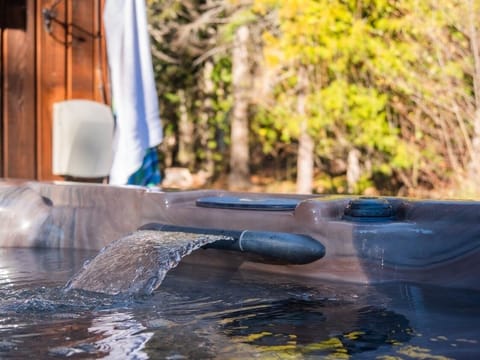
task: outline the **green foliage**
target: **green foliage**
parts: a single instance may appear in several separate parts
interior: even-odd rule
[[[255,0],[252,7],[261,17],[268,13],[276,14],[277,23],[263,34],[265,64],[281,79],[271,94],[272,98],[257,119],[266,151],[273,149],[272,141],[297,141],[299,120],[296,114],[297,83],[296,78],[300,66],[307,69],[309,79],[307,113],[310,134],[317,140],[316,153],[319,159],[330,160],[345,156],[352,147],[360,150],[365,164],[363,178],[359,180],[358,189],[365,188],[374,177],[375,172],[392,176],[409,173],[413,177],[425,176],[425,182],[448,178],[448,173],[441,169],[452,167],[453,172],[463,171],[468,162],[467,153],[471,136],[473,112],[468,110],[473,98],[472,58],[464,19],[468,16],[467,5],[449,1],[444,2],[407,0],[400,2],[384,0],[347,1],[334,0]],[[278,136],[266,136],[265,125],[273,129]],[[479,3],[474,1],[477,11]]]
[[[223,26],[221,30],[222,41],[228,43],[233,42],[233,38],[236,31],[240,26],[256,21],[256,16],[253,11],[249,8],[243,8],[238,11],[233,16],[228,23]]]
[[[226,16],[228,6],[225,1],[214,0],[205,8],[205,2],[200,0],[172,1],[149,0],[148,4],[157,87],[160,95],[160,109],[166,135],[175,139],[174,143],[176,148],[165,148],[164,151],[176,153],[180,143],[187,141],[192,149],[191,153],[183,157],[189,161],[179,164],[173,156],[171,165],[188,166],[192,171],[212,166],[206,161],[213,162],[220,170],[228,160],[225,156],[226,140],[229,132],[227,118],[232,105],[231,88],[231,60],[224,51],[214,51],[225,30],[221,31],[218,19]],[[186,116],[192,130],[187,139],[183,139],[179,124],[182,116]],[[212,71],[206,71],[207,66],[213,67]],[[206,56],[209,51],[213,51],[211,56]]]
[[[197,140],[196,157],[200,163],[213,154],[217,164],[226,163],[229,127],[228,117],[233,104],[232,89],[232,61],[229,51],[234,33],[239,26],[247,24],[260,40],[252,45],[251,67],[258,74],[269,74],[268,92],[253,93],[251,126],[253,145],[266,156],[259,163],[269,164],[271,156],[289,157],[274,163],[289,164],[294,156],[300,133],[300,124],[306,116],[309,134],[315,139],[315,151],[319,188],[346,192],[346,165],[334,170],[331,163],[346,163],[348,153],[354,149],[359,151],[362,174],[356,185],[357,193],[372,187],[386,188],[384,179],[390,179],[397,187],[404,186],[412,188],[420,184],[431,187],[450,183],[454,174],[464,174],[471,159],[474,133],[473,119],[476,107],[474,83],[480,79],[472,54],[472,36],[467,20],[473,11],[478,20],[480,0],[472,0],[472,8],[465,2],[453,0],[402,0],[251,0],[251,4],[242,1],[226,0],[198,1],[170,1],[148,0],[153,28],[161,28],[162,39],[155,37],[154,46],[163,53],[174,58],[176,63],[157,59],[155,65],[164,121],[168,133],[176,133],[182,99],[178,90],[186,91],[189,118],[199,131],[208,133],[202,141]],[[305,115],[299,116],[299,68],[306,69],[308,84],[301,95],[306,96]],[[209,79],[214,87],[207,92],[202,86],[206,62],[214,65]],[[186,44],[179,42],[178,35],[187,27],[191,33]],[[201,22],[216,6],[218,18],[210,22]],[[478,25],[473,25],[478,39]]]
[[[402,41],[405,22],[397,14],[398,10],[387,1],[336,1],[330,0],[282,1],[256,0],[253,7],[259,12],[277,11],[279,19],[278,31],[269,31],[264,34],[265,45],[264,50],[268,66],[276,69],[279,74],[288,74],[273,93],[275,105],[265,109],[258,121],[275,129],[281,141],[291,141],[298,138],[299,133],[296,109],[296,86],[295,75],[301,63],[308,68],[309,81],[307,113],[310,132],[319,143],[316,148],[317,156],[331,159],[341,154],[346,154],[351,147],[361,150],[364,157],[374,162],[373,167],[386,172],[392,172],[392,165],[407,169],[411,164],[405,154],[406,144],[400,139],[398,126],[387,119],[388,94],[383,92],[381,76],[377,72],[383,68],[383,72],[402,71],[404,64],[411,60],[415,49]],[[263,136],[264,141],[278,141],[275,136]],[[262,135],[268,134],[261,125]],[[269,150],[273,145],[268,145],[263,148]],[[369,173],[363,182],[368,183]]]
[[[215,61],[211,79],[214,85],[214,91],[212,97],[211,96],[213,115],[209,118],[209,122],[214,131],[214,136],[219,134],[219,133],[223,135],[223,139],[227,145],[228,143],[228,136],[224,136],[229,133],[228,118],[233,102],[231,91],[232,81],[231,69],[232,65],[230,57],[221,57]],[[213,150],[218,150],[218,146],[212,147],[214,141],[210,140],[210,148]],[[216,141],[214,145],[218,145]],[[219,159],[223,159],[221,156]]]

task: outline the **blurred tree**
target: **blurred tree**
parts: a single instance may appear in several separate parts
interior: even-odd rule
[[[164,153],[172,155],[166,157],[166,166],[179,165],[196,171],[201,170],[210,178],[218,172],[222,173],[230,166],[231,171],[230,184],[234,187],[246,188],[249,184],[249,104],[250,88],[249,81],[251,64],[248,53],[249,41],[242,36],[248,31],[248,23],[254,17],[242,2],[223,0],[173,0],[167,1],[149,0],[150,18],[150,31],[153,41],[153,52],[158,85],[161,96],[162,113],[166,127],[165,132]]]
[[[298,142],[299,152],[302,147],[303,115],[308,119],[308,132],[315,140],[315,162],[330,177],[335,171],[331,164],[343,164],[349,191],[358,192],[371,185],[385,186],[385,181],[392,183],[395,178],[409,190],[418,186],[441,187],[456,179],[464,179],[468,169],[475,175],[472,164],[476,164],[474,144],[480,144],[475,127],[476,99],[475,85],[478,80],[478,33],[474,19],[478,11],[478,1],[412,1],[393,2],[386,0],[344,1],[335,0],[255,0],[253,8],[260,15],[275,14],[276,20],[263,36],[266,64],[276,75],[275,85],[270,93],[270,100],[263,101],[256,126],[261,134],[269,134],[273,131],[265,127],[272,124],[278,135],[262,137],[264,140]],[[306,68],[308,81],[305,115],[299,113],[298,102],[302,103],[303,92],[295,92],[302,78]],[[310,173],[299,168],[298,180]],[[268,152],[274,147],[270,145],[264,147]]]
[[[297,99],[296,110],[299,123],[298,149],[297,160],[297,172],[296,191],[299,193],[311,193],[313,188],[314,166],[314,141],[309,131],[307,109],[306,110],[309,84],[308,83],[307,67],[300,65],[298,69],[298,78],[296,96],[297,94]]]
[[[274,68],[278,79],[270,95],[273,99],[263,105],[280,133],[280,138],[290,141],[298,141],[299,150],[298,161],[314,156],[324,161],[323,168],[339,156],[343,158],[349,178],[354,182],[349,187],[355,191],[360,179],[357,172],[361,161],[364,180],[363,187],[367,186],[374,172],[391,173],[390,163],[400,155],[405,146],[398,136],[397,127],[387,119],[387,96],[376,91],[368,66],[376,57],[375,47],[391,48],[392,36],[375,36],[374,22],[378,18],[391,16],[373,1],[356,2],[309,0],[300,2],[295,0],[280,1],[268,0],[256,0],[253,7],[258,13],[275,12],[278,17],[277,26],[264,33],[265,46],[264,52],[268,67]],[[314,171],[298,166],[297,187],[301,192],[312,191],[304,186],[309,182],[302,177],[312,177]],[[309,146],[310,138],[316,139],[315,146]],[[376,6],[376,12],[369,11]],[[299,87],[303,90],[294,92]]]
[[[237,8],[222,0],[211,0],[207,1],[191,0],[182,1],[178,0],[161,1],[157,0],[148,0],[150,27],[154,64],[160,96],[161,110],[165,128],[165,140],[163,144],[163,151],[166,155],[165,166],[184,166],[193,171],[203,170],[208,178],[213,176],[217,166],[225,166],[224,149],[226,142],[225,137],[228,133],[227,115],[231,107],[231,62],[226,41],[222,41],[220,29],[227,21],[227,16]]]
[[[250,185],[249,156],[249,110],[251,87],[251,79],[248,42],[250,37],[248,25],[241,25],[235,31],[232,54],[232,74],[233,108],[231,116],[231,135],[230,158],[229,189],[244,190],[248,189]]]
[[[404,2],[400,11],[404,14],[402,23],[391,23],[384,21],[378,26],[379,30],[393,32],[408,46],[408,56],[402,55],[395,61],[386,61],[379,57],[372,71],[376,77],[383,80],[381,90],[392,94],[389,103],[395,116],[400,124],[401,136],[408,144],[413,165],[409,171],[398,171],[404,184],[412,188],[422,184],[434,188],[441,188],[452,184],[456,187],[477,186],[479,177],[471,164],[478,164],[476,157],[479,149],[475,150],[480,127],[476,126],[480,69],[478,46],[478,31],[475,19],[479,18],[479,0],[437,2],[428,0],[420,2],[412,1]],[[397,50],[405,53],[404,47]]]
[[[225,174],[230,167],[233,179],[248,179],[249,169],[265,171],[274,166],[285,167],[285,176],[290,176],[288,165],[296,162],[297,191],[362,192],[372,186],[383,192],[411,191],[419,187],[430,189],[467,183],[479,190],[480,113],[479,109],[480,67],[478,19],[480,0],[415,1],[365,0],[168,0],[148,0],[157,78],[166,130],[165,152],[167,165],[180,164],[196,170],[205,169],[210,176]],[[247,57],[236,56],[232,45],[245,28],[249,32]],[[241,124],[241,141],[230,140],[237,137],[236,124]],[[239,65],[244,69],[241,76],[234,77]],[[233,150],[237,144],[242,144],[242,150]]]

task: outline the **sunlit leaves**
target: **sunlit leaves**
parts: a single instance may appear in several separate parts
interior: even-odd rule
[[[235,15],[221,19],[199,35],[204,36],[211,31],[218,31],[218,39],[227,44],[238,25],[248,24],[256,35],[251,66],[256,75],[268,80],[267,90],[253,95],[251,126],[253,143],[266,154],[275,156],[281,153],[291,157],[299,140],[300,125],[305,119],[315,144],[317,176],[336,189],[345,181],[344,168],[332,170],[328,164],[345,162],[350,151],[358,149],[363,173],[357,187],[358,191],[375,184],[375,177],[379,174],[396,179],[407,187],[422,183],[431,186],[448,183],[452,174],[464,172],[472,156],[473,120],[476,108],[474,83],[480,81],[480,71],[476,68],[472,51],[472,40],[480,41],[480,0],[463,1],[457,0],[250,0],[225,0],[224,6],[236,9]],[[175,56],[179,63],[174,65],[159,61],[155,65],[163,105],[169,109],[164,116],[170,119],[179,106],[178,88],[187,88],[194,99],[191,111],[192,122],[200,117],[207,118],[210,136],[204,147],[213,150],[221,143],[218,134],[227,134],[229,111],[233,103],[231,91],[231,60],[227,52],[210,52],[212,47],[195,47],[197,59],[174,51],[172,39],[180,27],[173,27],[156,46],[169,56]],[[149,0],[148,4],[157,24],[186,23],[185,14],[194,8],[199,17],[220,1],[206,2],[189,0],[187,9],[186,2]],[[214,66],[211,77],[214,89],[207,94],[199,90],[202,60],[209,56]],[[300,68],[305,69],[308,82],[306,89],[299,90],[298,75]],[[299,116],[298,101],[300,93],[306,96],[305,113]],[[471,36],[472,27],[468,22],[471,18],[476,36]],[[176,127],[167,121],[170,130]]]
[[[278,14],[279,23],[277,31],[264,34],[266,65],[277,68],[281,80],[272,94],[275,98],[275,103],[263,112],[263,122],[267,123],[265,114],[270,114],[272,126],[280,137],[264,137],[265,142],[298,139],[298,120],[296,113],[296,81],[292,81],[300,63],[307,67],[310,81],[307,100],[307,113],[310,132],[321,144],[316,147],[317,155],[323,158],[333,158],[343,153],[345,157],[350,147],[358,148],[371,161],[378,162],[375,168],[391,171],[391,164],[406,168],[411,165],[404,153],[405,148],[396,125],[389,122],[387,116],[388,95],[383,91],[389,87],[383,82],[382,75],[388,72],[402,76],[405,72],[405,64],[415,60],[415,47],[404,41],[403,31],[409,31],[403,27],[409,22],[402,18],[405,9],[393,6],[389,1],[368,1],[308,0],[302,1],[288,0],[280,2],[256,0],[253,7],[264,13],[270,9]],[[410,88],[406,83],[405,92]],[[272,146],[263,146],[268,150]]]
[[[480,11],[478,0],[473,0],[471,11],[465,2],[451,0],[447,1],[335,0],[276,1],[270,0],[254,0],[252,9],[263,15],[270,13],[276,15],[275,26],[263,34],[265,64],[276,71],[279,80],[271,95],[274,99],[264,110],[263,119],[270,117],[273,127],[280,137],[265,137],[265,141],[296,141],[298,122],[296,111],[297,84],[295,75],[301,65],[308,70],[309,81],[307,111],[310,133],[317,138],[316,155],[321,159],[345,158],[350,148],[354,147],[362,152],[362,161],[371,163],[365,170],[394,175],[396,170],[411,174],[413,185],[420,176],[427,183],[442,178],[447,181],[448,174],[465,170],[471,145],[474,97],[473,86],[475,71],[467,22],[472,11]]]

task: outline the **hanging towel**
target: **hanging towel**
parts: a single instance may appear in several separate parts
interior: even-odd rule
[[[134,174],[129,177],[127,184],[132,185],[138,185],[148,187],[153,187],[157,186],[161,181],[161,176],[159,168],[159,160],[158,156],[157,149],[153,148],[148,149],[141,166]]]
[[[107,0],[104,10],[104,22],[113,101],[116,123],[114,139],[114,154],[112,166],[110,173],[110,183],[120,185],[127,184],[129,177],[141,168],[147,149],[155,147],[161,143],[163,135],[158,106],[158,101],[154,78],[146,14],[145,0]]]

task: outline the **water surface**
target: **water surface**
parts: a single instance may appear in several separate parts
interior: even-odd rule
[[[86,259],[93,257],[96,253],[70,250],[0,249],[0,359],[46,358],[87,359],[97,358],[124,359],[352,359],[472,359],[480,357],[480,293],[411,284],[391,284],[380,286],[363,286],[304,280],[250,272],[236,272],[183,264],[168,273],[161,287],[151,296],[130,298],[96,294],[80,291],[63,292],[63,287],[69,278],[79,270]]]

